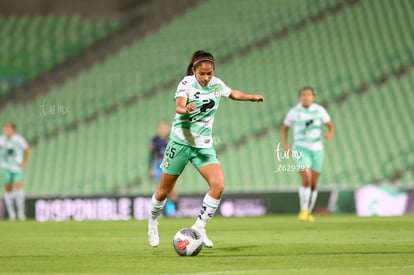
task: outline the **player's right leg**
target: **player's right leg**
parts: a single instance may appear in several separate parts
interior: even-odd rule
[[[158,220],[166,203],[167,197],[174,188],[177,180],[179,176],[188,162],[188,151],[192,147],[178,144],[173,141],[169,141],[162,164],[162,173],[160,181],[155,192],[152,197],[150,217],[148,223],[148,239],[151,246],[156,247],[159,245]]]
[[[311,192],[311,190],[310,186],[312,173],[311,173],[310,169],[306,169],[301,171],[300,172],[302,179],[302,185],[299,189],[299,190],[300,212],[298,218],[301,221],[306,221],[308,220],[309,210],[309,204]]]
[[[16,218],[16,213],[14,207],[14,197],[12,181],[13,183],[13,177],[12,172],[9,171],[5,169],[1,169],[2,179],[4,186],[5,193],[4,196],[5,203],[8,214],[10,220],[15,220]]]
[[[12,184],[8,184],[6,185],[5,186],[5,192],[4,197],[5,203],[9,218],[9,220],[14,221],[16,218],[16,213],[14,207],[14,196]]]
[[[162,212],[166,202],[168,194],[172,191],[175,185],[179,175],[172,175],[163,173],[159,184],[155,192],[152,197],[150,217],[148,223],[148,236],[149,244],[153,247],[157,247],[159,244],[158,223],[158,219]]]

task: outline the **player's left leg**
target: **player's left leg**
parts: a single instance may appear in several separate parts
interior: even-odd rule
[[[9,218],[9,220],[14,221],[16,218],[16,213],[14,207],[14,201],[13,185],[11,184],[6,184],[5,187],[5,191],[4,198],[7,211]]]
[[[213,242],[207,237],[205,227],[208,222],[214,215],[220,203],[221,197],[224,190],[224,178],[221,166],[219,163],[211,163],[198,168],[199,173],[203,176],[209,185],[210,189],[203,199],[202,206],[199,216],[197,218],[195,223],[192,228],[200,232],[203,237],[204,245],[207,247],[213,247]]]
[[[158,220],[162,212],[167,200],[167,197],[174,188],[178,178],[188,162],[189,154],[191,147],[178,144],[172,141],[170,141],[167,148],[171,148],[165,151],[162,167],[162,172],[161,179],[151,199],[151,210],[148,222],[148,239],[151,246],[156,247],[159,245]]]
[[[22,221],[26,220],[25,209],[25,193],[23,189],[23,184],[20,182],[15,182],[14,185],[14,197],[16,202],[17,210],[17,216],[20,221]]]
[[[312,170],[312,177],[311,190],[312,190],[311,194],[311,198],[310,202],[309,211],[312,211],[314,208],[316,202],[317,196],[317,184],[320,174],[319,172],[315,171]]]
[[[309,208],[308,221],[309,221],[313,222],[315,219],[312,214],[311,214],[313,210],[317,199],[318,193],[317,188],[316,190],[318,180],[320,175],[320,173],[312,170],[311,173],[311,191]]]
[[[316,151],[312,152],[312,156],[311,183],[310,185],[311,189],[311,194],[310,199],[309,210],[308,221],[314,221],[315,219],[312,214],[311,214],[314,208],[318,196],[317,185],[320,175],[322,169],[324,154],[324,150],[319,150],[321,151]]]
[[[177,196],[173,196],[173,192],[175,194],[174,190],[172,190],[168,196],[168,198],[164,206],[164,211],[166,216],[175,216],[177,207],[176,208]],[[161,169],[162,164],[162,160],[157,160],[152,170],[154,173],[154,177],[153,175],[154,182],[159,183],[160,183],[162,175],[162,167]]]

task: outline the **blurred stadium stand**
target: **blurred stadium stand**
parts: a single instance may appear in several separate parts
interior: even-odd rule
[[[1,27],[0,38],[2,42],[2,56],[0,66],[0,95],[19,85],[38,76],[46,71],[50,70],[57,64],[74,55],[85,47],[89,46],[95,41],[107,35],[118,28],[117,21],[95,20],[82,19],[79,15],[12,15],[0,18],[0,23]]]
[[[133,7],[131,1],[116,5],[108,0],[107,9],[119,11],[111,14],[103,10],[88,15],[86,6],[77,14],[69,8],[67,13],[50,15],[51,11],[44,11],[39,15],[0,15],[0,34],[10,40],[29,37],[28,29],[8,27],[4,33],[4,23],[15,18],[28,21],[36,19],[41,22],[38,31],[48,33],[48,18],[64,23],[61,30],[66,34],[73,30],[74,50],[50,61],[49,67],[36,67],[38,77],[24,78],[15,86],[5,85],[0,103],[0,123],[12,119],[34,147],[32,160],[26,174],[27,189],[31,194],[50,195],[82,195],[107,193],[128,194],[148,194],[155,188],[148,176],[147,157],[150,138],[155,134],[158,121],[164,118],[172,119],[174,112],[173,96],[178,81],[182,78],[191,53],[199,48],[214,52],[217,60],[217,75],[231,87],[254,93],[264,93],[266,100],[265,105],[223,101],[216,118],[215,133],[216,146],[226,177],[227,191],[232,193],[296,190],[300,181],[296,172],[276,172],[278,165],[292,164],[288,162],[277,162],[275,150],[280,139],[280,127],[287,110],[296,104],[299,88],[307,84],[316,87],[318,101],[326,106],[337,128],[335,139],[326,146],[326,160],[320,182],[320,187],[350,189],[362,184],[390,182],[403,187],[414,186],[414,125],[411,120],[412,115],[414,78],[414,30],[414,3],[409,0],[394,1],[380,0],[328,0],[308,1],[274,0],[143,1]],[[203,192],[205,185],[194,169],[186,169],[177,187],[181,193]],[[66,50],[68,36],[59,31],[57,36],[48,37],[54,44],[44,43],[34,49],[39,53]],[[23,58],[24,50],[3,46],[2,54]],[[41,54],[30,54],[20,62],[45,61]],[[0,80],[5,78],[13,63],[2,59],[5,70],[0,72]],[[78,30],[84,27],[91,31],[86,34]]]

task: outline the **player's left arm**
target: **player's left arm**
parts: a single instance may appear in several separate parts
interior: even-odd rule
[[[325,139],[328,141],[330,141],[332,138],[334,134],[335,128],[331,120],[324,124],[327,126],[328,130],[328,131],[325,135]]]
[[[239,90],[232,90],[229,97],[230,99],[240,101],[245,101],[260,102],[264,102],[264,98],[262,95],[258,94],[248,94],[243,92]]]
[[[30,156],[30,147],[27,147],[25,150],[24,148],[23,161],[20,165],[21,168],[25,168],[27,166]]]

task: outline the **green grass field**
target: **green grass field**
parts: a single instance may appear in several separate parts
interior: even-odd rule
[[[104,222],[56,222],[40,223],[32,221],[24,222],[0,222],[0,273],[7,274],[24,272],[41,274],[48,273],[76,273],[89,274],[93,273],[122,274],[319,274],[414,274],[414,216],[386,218],[360,218],[353,216],[331,216],[319,217],[315,223],[299,223],[294,216],[269,216],[258,218],[214,218],[208,226],[209,237],[215,242],[215,248],[202,250],[197,257],[178,257],[172,246],[172,237],[178,229],[190,226],[195,219],[161,219],[160,224],[161,246],[153,249],[147,244],[146,231],[147,225],[146,221]]]

